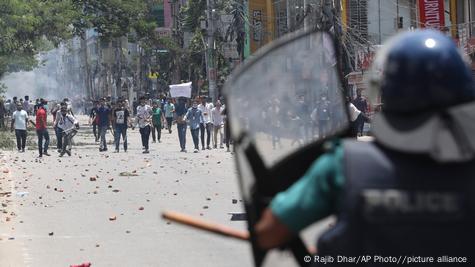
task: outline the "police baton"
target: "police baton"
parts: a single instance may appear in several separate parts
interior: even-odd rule
[[[162,213],[162,218],[179,223],[183,225],[190,226],[194,228],[210,232],[216,234],[241,240],[249,241],[249,234],[247,231],[239,230],[223,225],[207,221],[184,214],[176,212],[170,211],[166,211]]]

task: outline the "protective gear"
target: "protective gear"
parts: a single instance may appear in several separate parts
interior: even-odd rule
[[[380,77],[379,87],[385,111],[399,113],[410,113],[436,110],[475,100],[475,89],[471,71],[464,61],[455,44],[450,38],[435,30],[419,30],[412,32],[405,32],[389,40],[377,57],[376,62],[377,68],[383,68]]]
[[[357,256],[363,255],[404,256],[466,256],[473,255],[472,243],[475,238],[475,191],[475,180],[472,175],[475,171],[475,160],[466,163],[448,164],[439,164],[426,156],[404,154],[383,148],[373,143],[344,141],[345,189],[343,193],[338,223],[320,238],[318,246],[319,255],[334,255]],[[374,262],[372,258],[370,264],[364,266],[383,266],[382,262]]]
[[[463,60],[452,40],[441,33],[433,30],[419,30],[400,34],[390,40],[379,53],[374,63],[374,73],[380,72],[379,79],[372,79],[372,90],[369,94],[374,96],[375,86],[379,87],[384,106],[383,111],[375,116],[372,127],[373,133],[379,143],[394,150],[414,154],[425,154],[440,162],[459,162],[472,160],[475,156],[475,142],[468,138],[475,135],[475,130],[469,122],[475,120],[475,88],[470,70]]]

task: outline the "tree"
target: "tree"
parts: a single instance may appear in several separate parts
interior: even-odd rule
[[[240,57],[241,62],[244,58],[244,53],[245,31],[245,16],[242,4],[238,3],[233,3],[231,13],[233,17],[231,24],[226,31],[225,37],[225,41],[230,41],[235,40],[237,44],[237,51]]]
[[[26,0],[4,0],[0,2],[0,77],[2,77],[6,72],[31,69],[39,63],[35,57],[37,53],[54,45],[58,45],[63,40],[69,38],[73,35],[73,30],[69,26],[77,14],[68,1]]]

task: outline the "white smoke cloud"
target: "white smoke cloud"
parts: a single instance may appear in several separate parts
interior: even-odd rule
[[[6,85],[7,89],[5,94],[7,99],[10,99],[16,96],[20,99],[27,95],[33,100],[38,98],[42,98],[50,100],[57,100],[65,97],[63,90],[60,90],[59,82],[57,80],[57,73],[55,61],[59,52],[55,49],[40,56],[45,61],[44,65],[38,67],[31,71],[22,71],[8,74],[3,77],[0,82]]]

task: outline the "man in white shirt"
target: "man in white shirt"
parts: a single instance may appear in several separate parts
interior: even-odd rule
[[[216,103],[216,107],[212,108],[211,115],[211,119],[213,127],[214,147],[216,150],[217,146],[217,136],[219,132],[220,138],[220,148],[223,148],[223,137],[224,123],[221,106],[222,106],[220,101],[218,100]]]
[[[141,97],[140,100],[140,104],[137,108],[136,124],[138,125],[141,136],[143,148],[144,149],[143,153],[148,155],[149,151],[149,140],[151,131],[152,115],[153,114],[152,109],[149,105],[146,104],[147,99],[145,97]]]
[[[54,127],[58,127],[61,132],[62,144],[62,148],[60,154],[60,158],[66,153],[71,157],[71,142],[72,138],[76,135],[77,131],[79,128],[79,123],[73,115],[68,113],[68,109],[66,105],[62,105],[59,113],[57,113],[56,118],[54,123]]]
[[[211,111],[213,108],[213,104],[211,103],[207,103],[207,99],[206,95],[201,97],[201,103],[198,105],[198,109],[202,111],[201,112],[203,116],[203,123],[200,124],[201,142],[202,146],[202,150],[205,150],[205,140],[204,142],[205,130],[206,130],[207,137],[206,148],[210,150],[211,149],[210,145],[211,137],[212,122],[211,121]]]
[[[11,127],[11,131],[15,130],[16,139],[17,143],[17,148],[19,152],[25,152],[26,141],[27,133],[28,120],[28,116],[27,112],[23,109],[22,104],[18,103],[16,107],[17,107],[17,110],[13,112],[12,117]]]

